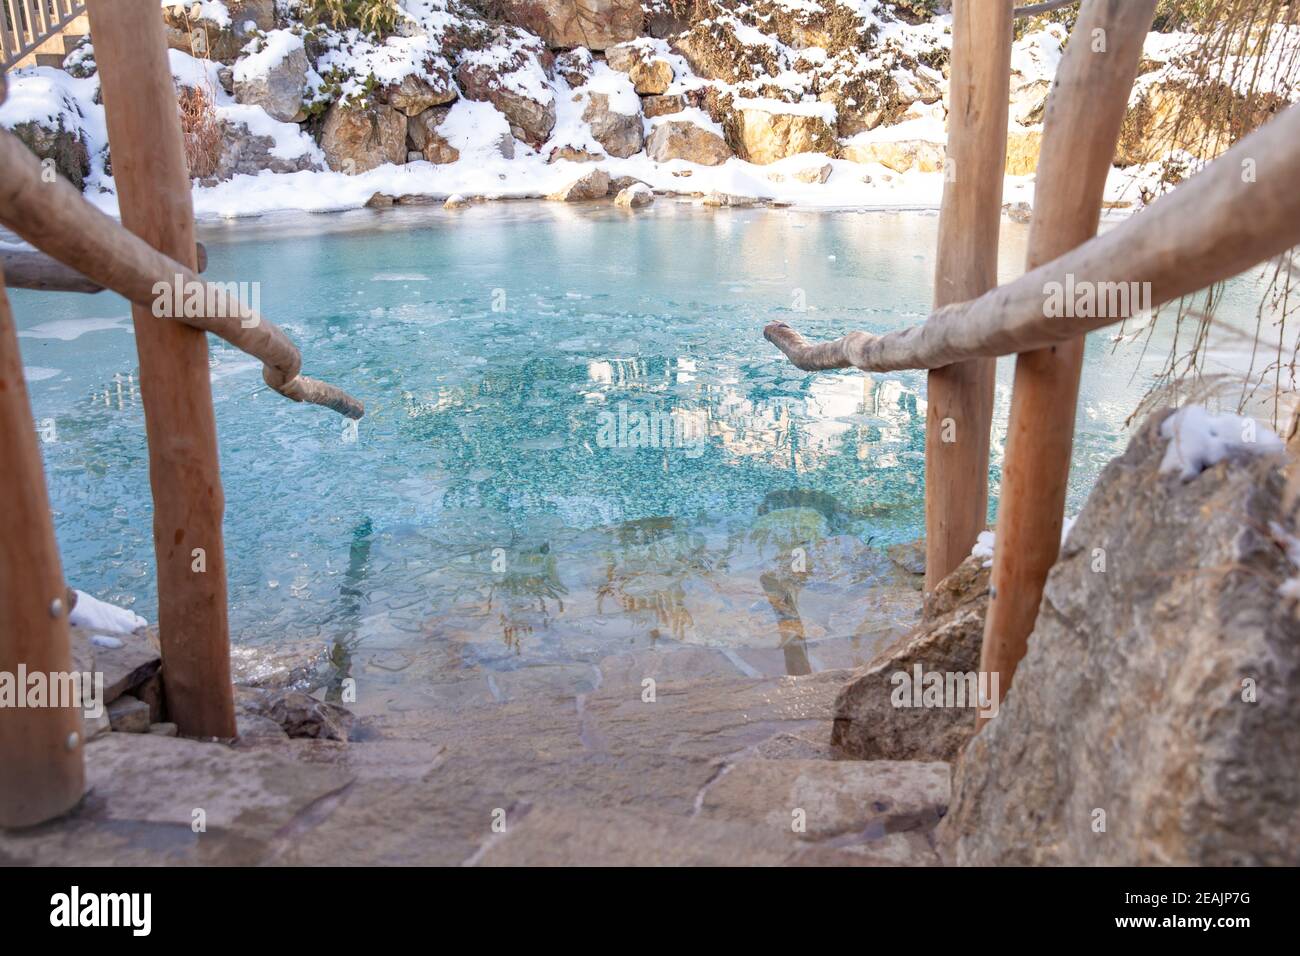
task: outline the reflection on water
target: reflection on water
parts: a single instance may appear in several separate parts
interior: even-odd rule
[[[454,217],[432,210],[301,217],[205,228],[213,279],[261,282],[264,309],[302,345],[306,369],[363,397],[370,412],[351,443],[335,415],[283,401],[263,387],[256,362],[214,341],[211,376],[221,440],[233,633],[242,642],[318,636],[331,645],[340,676],[428,681],[465,671],[593,662],[606,654],[673,641],[726,647],[760,670],[772,653],[791,674],[855,661],[916,611],[914,581],[883,557],[882,547],[920,534],[923,520],[924,375],[803,374],[789,365],[760,336],[766,321],[783,318],[815,337],[903,327],[925,316],[931,293],[936,217],[735,210],[720,215],[663,201],[637,218],[533,203],[474,208]],[[146,452],[133,338],[121,299],[13,294],[37,419],[56,426],[43,450],[66,573],[74,585],[155,616]],[[1098,470],[1122,442],[1122,424],[1153,372],[1137,345],[1090,341],[1069,501],[1077,509]],[[1001,367],[991,483],[996,497],[1010,367]],[[1024,229],[1008,225],[1003,250],[1006,276],[1023,260]]]

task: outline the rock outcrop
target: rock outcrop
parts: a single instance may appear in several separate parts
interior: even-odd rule
[[[516,25],[539,35],[552,47],[563,48],[583,46],[598,51],[642,35],[643,14],[640,0],[505,0],[504,7],[507,18]]]
[[[836,142],[835,133],[825,117],[814,113],[784,112],[765,108],[741,106],[735,110],[727,127],[728,143],[739,157],[756,164],[765,165],[800,153],[828,153],[834,150]]]
[[[961,864],[1140,865],[1297,865],[1300,854],[1300,623],[1278,588],[1298,574],[1283,545],[1296,537],[1296,504],[1284,505],[1284,477],[1279,456],[1235,455],[1186,480],[1160,469],[1167,445],[1157,415],[1146,422],[1122,456],[1109,463],[1073,528],[1047,583],[1037,625],[999,713],[966,747],[955,775],[952,807],[940,830],[951,860]]]
[[[913,169],[922,172],[936,172],[942,169],[945,157],[945,148],[943,144],[924,140],[883,140],[848,144],[840,149],[840,158],[860,163],[877,163],[897,172],[906,172]]]

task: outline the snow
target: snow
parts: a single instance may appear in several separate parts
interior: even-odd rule
[[[200,19],[209,21],[222,28],[228,27],[232,24],[232,19],[226,4],[220,0],[191,0],[183,4],[175,0],[161,0],[160,7],[167,7],[184,6],[192,13],[195,7],[199,8],[196,18],[192,15],[191,19]]]
[[[76,626],[97,632],[122,633],[130,633],[147,625],[147,621],[132,611],[109,604],[77,589],[77,601],[69,616],[70,623]]]
[[[996,538],[995,531],[986,530],[979,533],[975,545],[971,548],[970,556],[982,559],[982,567],[992,567]],[[1078,517],[1064,516],[1060,540],[1063,547]]]
[[[233,74],[235,82],[246,82],[265,78],[291,54],[304,48],[303,38],[287,29],[278,29],[269,32],[262,37],[253,39],[245,50],[252,50],[241,57],[234,68]]]
[[[1249,418],[1229,413],[1214,415],[1202,406],[1192,405],[1180,409],[1165,419],[1161,426],[1161,436],[1169,441],[1160,468],[1161,473],[1177,473],[1183,481],[1191,480],[1207,468],[1236,454],[1276,454],[1283,450],[1284,444],[1276,434]]]

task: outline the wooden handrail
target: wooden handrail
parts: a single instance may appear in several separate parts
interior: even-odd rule
[[[364,416],[364,404],[337,387],[299,374],[302,358],[296,346],[279,327],[240,302],[231,302],[221,289],[210,288],[188,267],[159,252],[85,200],[72,185],[60,177],[54,182],[42,182],[40,162],[15,135],[0,129],[0,222],[37,248],[101,286],[113,290],[137,305],[153,308],[160,284],[170,289],[179,281],[187,288],[204,287],[205,301],[226,300],[233,310],[226,316],[172,316],[176,321],[213,334],[263,362],[263,379],[271,388],[294,401],[322,405],[354,420]]]
[[[1007,139],[1013,25],[1011,0],[953,0],[949,129],[936,258],[934,307],[971,300],[997,285],[997,266]],[[927,377],[925,464],[926,590],[931,591],[965,559],[987,522],[990,435],[994,402],[996,363],[989,358],[933,369]]]
[[[4,69],[21,60],[60,32],[73,20],[85,12],[85,2],[74,0],[4,0],[0,5],[0,69]]]
[[[811,344],[784,322],[769,323],[763,335],[804,371],[851,368],[874,371],[936,368],[977,357],[993,357],[1051,347],[1140,314],[1134,303],[1104,315],[1052,317],[1045,304],[1055,289],[1082,288],[1083,281],[1102,291],[1131,283],[1148,283],[1151,309],[1237,275],[1300,244],[1300,118],[1300,107],[1292,106],[1243,139],[1200,172],[1138,214],[1070,252],[974,300],[936,310],[920,325],[880,335],[854,331],[836,340]]]
[[[0,247],[0,265],[5,273],[7,287],[17,289],[95,294],[104,291],[104,287],[94,282],[75,270],[37,250],[19,249]],[[196,243],[197,272],[202,273],[206,271],[207,261],[207,251],[202,243]]]
[[[4,288],[5,275],[0,268],[0,463],[0,494],[8,505],[5,531],[0,536],[0,673],[17,674],[20,668],[55,679],[70,672],[73,666],[68,625],[69,609],[37,437],[32,418],[15,327]],[[7,708],[0,720],[0,827],[30,826],[64,813],[80,802],[84,791],[84,766],[81,712],[73,701],[60,700],[48,706]]]
[[[1047,576],[1059,555],[1085,341],[1081,338],[1017,356],[1003,463],[998,533],[979,672],[998,675],[998,696],[1005,697],[1035,625]],[[1062,255],[1097,235],[1107,181],[1145,41],[1156,11],[1157,0],[1085,0],[1059,67],[1047,102],[1026,268],[1032,269]],[[1109,38],[1104,54],[1095,51],[1090,39],[1100,34]],[[988,721],[981,711],[977,727]]]

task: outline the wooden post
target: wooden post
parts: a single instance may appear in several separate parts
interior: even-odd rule
[[[234,737],[235,725],[229,658],[226,575],[222,531],[224,505],[205,334],[178,322],[154,317],[149,309],[136,305],[132,308],[149,453],[159,602],[159,627],[169,713],[183,735]],[[90,0],[88,7],[123,225],[159,250],[193,270],[197,265],[189,178],[162,20],[156,0]]]
[[[935,307],[973,299],[995,286],[1007,137],[1013,0],[954,0],[948,139],[936,269]],[[926,591],[930,591],[966,557],[986,523],[988,502],[988,462],[996,361],[983,358],[934,370],[928,375],[926,439]]]
[[[13,692],[26,696],[26,681],[18,682],[20,666],[29,675],[40,674],[52,685],[72,670],[68,623],[68,603],[51,516],[38,443],[26,389],[16,333],[0,269],[0,463],[0,501],[5,502],[6,526],[0,537],[0,675],[0,679],[13,681]],[[0,718],[0,827],[26,826],[46,821],[75,807],[85,791],[81,711],[77,706],[17,707],[17,700],[5,703]]]
[[[1023,353],[1017,359],[997,525],[990,598],[981,657],[981,672],[998,672],[1000,695],[1006,694],[1035,622],[1047,574],[1058,557],[1085,340],[1078,338],[1047,349]],[[1085,0],[1060,66],[1048,103],[1037,177],[1027,265],[1030,271],[1088,241],[1097,231],[1105,187],[1144,42],[1153,18],[1157,0]]]

